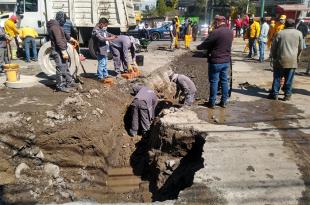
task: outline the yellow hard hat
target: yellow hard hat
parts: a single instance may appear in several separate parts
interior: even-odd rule
[[[280,18],[280,20],[286,20],[286,15],[281,15]]]

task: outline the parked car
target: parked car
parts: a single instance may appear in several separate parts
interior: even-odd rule
[[[149,33],[151,40],[156,41],[156,40],[165,39],[170,39],[170,27],[171,23],[167,23],[162,26],[158,28],[153,28],[149,30]]]
[[[208,24],[204,24],[200,26],[200,31],[201,39],[204,40],[208,37],[209,33],[209,25]]]
[[[134,27],[129,29],[127,32],[127,35],[132,36],[135,38],[139,38],[139,28],[138,30],[139,26],[138,25]]]
[[[155,41],[157,40],[166,39],[170,39],[170,27],[171,23],[170,22],[166,22],[161,26],[157,28],[154,28],[148,29],[149,35],[151,40]],[[135,38],[139,38],[139,31],[138,26],[137,26],[133,28],[128,30],[127,35],[134,36]]]

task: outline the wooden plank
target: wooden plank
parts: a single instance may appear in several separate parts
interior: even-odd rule
[[[134,175],[133,172],[132,168],[130,167],[122,167],[118,168],[112,168],[108,170],[108,176],[121,176],[130,175]]]

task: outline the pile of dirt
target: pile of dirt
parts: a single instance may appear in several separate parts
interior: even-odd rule
[[[208,99],[209,95],[209,91],[208,70],[208,63],[206,58],[203,52],[188,52],[183,55],[175,59],[171,65],[172,69],[177,73],[186,75],[192,79],[195,84],[197,88],[197,91],[196,98],[201,99]]]
[[[164,127],[160,122],[160,115],[151,131],[151,138],[130,138],[127,133],[125,124],[128,114],[128,106],[131,102],[130,90],[131,82],[124,80],[117,80],[116,85],[106,86],[91,79],[81,78],[84,82],[83,89],[71,94],[54,92],[48,87],[35,87],[18,90],[14,90],[3,88],[0,93],[0,154],[2,158],[0,165],[0,204],[24,204],[56,202],[58,203],[81,200],[87,200],[99,202],[148,202],[152,200],[164,200],[177,198],[179,191],[191,185],[194,173],[203,166],[201,156],[203,140],[199,133],[193,133],[189,130],[176,130],[172,127]],[[207,98],[208,94],[207,65],[205,58],[192,58],[193,53],[188,53],[178,59],[176,72],[191,76],[198,87],[198,98]],[[174,91],[169,81],[166,67],[164,71],[159,71],[152,76],[134,81],[144,83],[157,91],[166,100],[160,101],[158,113],[163,109],[171,107],[174,102],[171,97]],[[133,175],[141,176],[143,180],[150,182],[150,186],[139,178]],[[158,145],[159,141],[165,145]]]
[[[124,117],[132,98],[129,93],[130,86],[127,82],[109,87],[90,79],[83,79],[84,83],[82,91],[71,94],[59,93],[53,93],[51,89],[46,87],[36,87],[19,90],[2,89],[0,96],[2,100],[0,107],[0,141],[2,161],[0,167],[0,177],[1,181],[0,190],[0,204],[63,202],[74,200],[94,200],[99,202],[128,201],[140,202],[143,197],[137,190],[130,193],[115,193],[107,186],[108,172],[111,167],[129,167],[130,156],[134,149],[134,145],[140,139],[133,139],[128,136],[124,124]]]

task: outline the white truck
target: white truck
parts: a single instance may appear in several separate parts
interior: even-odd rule
[[[89,46],[91,55],[95,56],[93,49],[91,38],[91,31],[101,17],[107,18],[110,22],[109,27],[111,33],[117,34],[127,32],[128,28],[133,27],[136,25],[134,10],[132,0],[17,0],[15,11],[20,19],[19,23],[20,23],[19,27],[23,27],[27,26],[35,28],[42,37],[42,43],[44,43],[44,38],[47,34],[46,22],[51,19],[55,18],[55,14],[59,11],[64,11],[71,20],[77,29],[79,42],[84,46]]]

